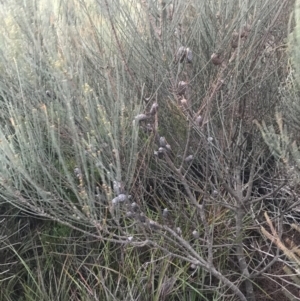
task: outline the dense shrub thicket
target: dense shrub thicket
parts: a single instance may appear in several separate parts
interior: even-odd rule
[[[293,2],[285,0],[246,1],[116,0],[20,1],[5,1],[1,4],[0,115],[0,211],[1,217],[0,300],[228,300],[297,300],[297,280],[294,276],[298,249],[294,247],[300,237],[297,229],[298,184],[298,146],[292,143],[298,136],[298,120],[297,41]],[[285,272],[286,278],[279,277]]]

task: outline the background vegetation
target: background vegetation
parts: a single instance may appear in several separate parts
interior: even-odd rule
[[[298,84],[298,6],[287,0],[244,1],[118,0],[71,0],[65,1],[18,0],[1,2],[0,117],[0,215],[0,300],[129,300],[299,300],[299,217]]]

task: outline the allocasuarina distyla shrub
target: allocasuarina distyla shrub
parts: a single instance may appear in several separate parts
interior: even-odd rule
[[[86,237],[104,242],[107,253],[113,249],[121,258],[127,257],[132,264],[123,269],[134,267],[128,277],[122,278],[122,292],[129,291],[134,298],[154,296],[154,300],[164,300],[182,286],[205,298],[226,299],[227,294],[233,294],[241,300],[255,300],[255,277],[265,267],[258,264],[249,253],[257,251],[250,243],[245,251],[245,233],[258,222],[251,212],[266,198],[258,195],[254,183],[276,190],[282,184],[266,182],[265,166],[268,156],[261,136],[253,126],[253,121],[271,118],[268,112],[279,100],[277,93],[280,81],[285,75],[285,54],[281,48],[286,34],[286,21],[289,17],[288,2],[279,0],[238,2],[208,1],[103,1],[33,1],[5,3],[2,8],[0,79],[1,114],[0,151],[1,161],[0,172],[1,198],[11,205],[31,214],[52,220],[84,233]],[[157,261],[164,272],[149,287],[144,279],[151,279],[152,272],[146,269]],[[232,257],[238,262],[232,274],[225,272]],[[189,279],[197,274],[200,280],[193,284]],[[145,256],[135,252],[138,248],[145,248]],[[91,274],[97,280],[100,274]],[[110,282],[110,292],[115,289]]]

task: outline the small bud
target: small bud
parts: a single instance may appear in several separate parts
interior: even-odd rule
[[[115,195],[117,195],[121,194],[122,190],[122,186],[120,182],[116,181],[113,181],[113,188]]]
[[[125,202],[127,199],[131,197],[132,196],[128,196],[124,194],[119,194],[118,198],[119,200],[119,202]]]
[[[56,99],[56,97],[55,93],[48,90],[45,91],[45,92],[48,97],[52,99]]]
[[[193,55],[191,50],[189,49],[191,48],[186,48],[186,59],[188,63],[191,63],[192,61]]]
[[[218,81],[218,85],[220,85],[220,87],[223,86],[225,81],[223,79],[219,79]]]
[[[151,97],[144,97],[144,101],[147,103],[150,101]]]
[[[166,153],[166,149],[162,147],[160,147],[157,152],[153,152],[156,154],[154,155],[157,155],[159,159],[162,159],[165,153]]]
[[[128,218],[132,218],[134,214],[132,212],[128,211],[126,214],[126,215]]]
[[[190,155],[188,156],[183,160],[187,163],[191,162],[194,158],[193,155]]]
[[[195,239],[198,239],[200,237],[198,231],[194,230],[192,233]]]
[[[139,207],[138,206],[136,202],[134,202],[131,204],[131,208],[135,213],[137,211]]]
[[[162,214],[164,218],[167,218],[169,213],[168,209],[166,208],[164,209]]]
[[[153,130],[153,128],[151,124],[147,124],[146,127],[146,131],[148,132],[152,132]]]
[[[77,166],[74,170],[74,173],[77,178],[81,178],[82,177],[82,173],[79,167],[78,169]]]
[[[197,266],[195,264],[191,264],[190,267],[190,269],[195,270],[197,269]]]
[[[157,103],[153,103],[150,110],[150,113],[152,116],[156,114],[158,110],[158,104]]]
[[[122,203],[131,198],[131,195],[120,194],[112,200],[112,202],[113,204]]]
[[[214,53],[211,55],[211,60],[214,65],[221,65],[222,63],[222,61],[219,55],[220,54]]]
[[[139,217],[140,221],[143,223],[145,223],[146,219],[145,215],[142,213],[141,213]]]
[[[178,84],[178,95],[180,96],[184,95],[187,89],[187,85],[189,85],[184,81],[180,81]]]
[[[135,116],[134,120],[137,122],[143,121],[148,119],[149,117],[145,114],[140,114],[136,116]]]
[[[201,127],[203,123],[203,119],[201,115],[200,115],[196,118],[195,122],[197,126]]]
[[[128,237],[128,241],[132,241],[133,240],[133,236],[129,236],[131,237]]]
[[[212,137],[208,137],[207,141],[208,139],[208,142],[212,142],[213,140],[213,138]]]
[[[176,230],[179,235],[183,234],[182,233],[182,231],[180,227],[177,227]]]
[[[168,143],[165,148],[166,148],[166,150],[170,152],[171,151],[171,147]]]
[[[159,142],[159,143],[161,147],[166,147],[167,143],[167,142],[165,137],[160,137]]]
[[[160,147],[158,150],[158,155],[161,154],[165,154],[167,150],[163,147]]]
[[[149,221],[149,226],[153,229],[158,229],[156,222],[152,220]]]
[[[181,48],[180,46],[176,54],[176,64],[179,60],[181,64],[182,63],[184,59],[186,54],[186,50],[185,47],[181,46]]]
[[[213,190],[212,194],[215,198],[218,194],[218,191],[217,190]]]
[[[112,200],[112,204],[115,205],[118,203],[119,203],[119,201],[118,197],[116,197]]]

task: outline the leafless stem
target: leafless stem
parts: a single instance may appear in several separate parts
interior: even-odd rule
[[[239,300],[247,301],[246,297],[244,295],[239,289],[236,285],[223,275],[213,266],[207,261],[200,256],[191,246],[187,241],[175,232],[175,231],[164,225],[160,225],[160,224],[154,221],[150,221],[152,222],[150,223],[158,229],[167,231],[167,232],[171,235],[188,251],[187,253],[188,257],[184,260],[194,263],[194,264],[203,268],[225,284],[227,286],[241,299]],[[161,248],[161,246],[157,245],[157,247]],[[190,258],[190,260],[187,259]]]
[[[205,214],[204,208],[204,203],[200,205],[197,201],[190,188],[185,177],[182,174],[181,170],[177,169],[173,163],[168,156],[167,154],[166,156],[166,160],[169,166],[179,177],[184,187],[187,194],[193,205],[197,208],[200,215],[201,220],[204,226],[206,239],[207,239],[208,249],[208,256],[209,260],[208,261],[210,265],[213,265],[212,260],[213,262],[213,252],[212,248],[213,244],[212,242],[212,238],[210,234],[209,226],[206,219]]]

